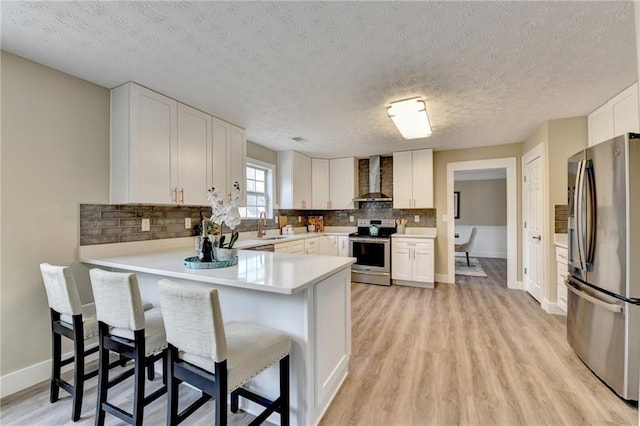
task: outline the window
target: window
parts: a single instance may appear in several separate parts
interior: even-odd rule
[[[247,202],[246,206],[239,209],[242,217],[249,218],[258,218],[261,212],[265,212],[268,218],[272,218],[273,214],[273,205],[272,201],[273,197],[273,166],[271,165],[254,160],[248,160],[246,168],[246,182]]]

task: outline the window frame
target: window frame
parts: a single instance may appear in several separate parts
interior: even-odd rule
[[[268,220],[273,218],[274,200],[276,196],[275,179],[275,165],[262,161],[250,158],[246,159],[245,167],[251,167],[255,169],[261,169],[265,171],[265,190],[264,194],[266,198],[266,203],[265,209]],[[245,177],[245,183],[247,198],[247,205],[243,206],[241,213],[241,217],[244,219],[258,219],[259,217],[253,217],[247,216],[248,212],[248,200],[250,195],[261,195],[262,193],[253,191],[249,192],[247,183],[248,177]]]

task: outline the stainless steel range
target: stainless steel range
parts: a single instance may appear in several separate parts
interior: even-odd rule
[[[350,255],[358,260],[352,265],[351,272],[351,281],[356,282],[390,286],[391,284],[391,262],[390,249],[391,235],[396,232],[396,225],[394,219],[359,219],[357,223],[358,232],[354,233],[350,235]]]

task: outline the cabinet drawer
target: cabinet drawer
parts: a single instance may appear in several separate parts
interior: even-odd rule
[[[305,248],[305,244],[304,240],[301,240],[297,241],[293,241],[289,243],[290,247],[290,252],[293,253],[304,252]]]
[[[566,265],[568,261],[568,251],[566,248],[560,247],[556,247],[556,258],[557,262],[561,262],[565,264]]]
[[[305,249],[308,249],[313,248],[318,246],[318,238],[309,238],[305,240],[304,241],[304,245]]]
[[[434,247],[434,239],[427,239],[405,238],[400,239],[395,237],[392,241],[392,246],[395,248],[410,248],[433,249]]]

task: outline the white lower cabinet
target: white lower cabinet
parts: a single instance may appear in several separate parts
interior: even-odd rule
[[[556,246],[557,281],[557,305],[559,309],[566,313],[567,311],[567,292],[566,281],[568,273],[568,252],[567,248]]]
[[[429,238],[397,238],[393,237],[392,242],[391,256],[392,262],[392,280],[393,284],[432,288],[434,287],[434,240]]]
[[[310,255],[316,255],[320,254],[319,249],[320,249],[319,244],[319,238],[317,237],[314,237],[310,238],[306,238],[304,241],[304,253]]]
[[[320,235],[319,238],[319,254],[322,255],[349,257],[349,236],[333,235]]]
[[[349,237],[347,236],[337,236],[337,251],[338,249],[337,255],[340,256],[345,257],[349,257],[350,255],[350,250]]]
[[[274,252],[285,253],[290,253],[305,254],[305,240],[296,240],[296,241],[292,241],[280,243],[274,245]]]
[[[337,236],[331,235],[323,235],[319,237],[319,254],[321,255],[334,256],[338,255],[338,249]]]

